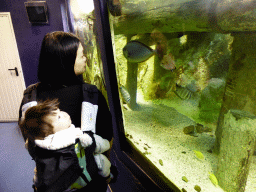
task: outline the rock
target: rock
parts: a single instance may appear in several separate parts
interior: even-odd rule
[[[195,185],[194,189],[198,192],[202,191],[201,190],[201,187],[197,185]]]
[[[184,175],[182,178],[183,181],[188,182],[188,180]]]

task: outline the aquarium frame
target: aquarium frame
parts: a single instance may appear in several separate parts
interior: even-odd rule
[[[106,86],[110,111],[112,115],[112,119],[114,131],[114,142],[112,150],[124,164],[141,183],[144,188],[148,190],[159,191],[172,191],[180,191],[168,178],[164,176],[162,172],[152,163],[137,149],[133,143],[128,140],[125,136],[125,132],[123,122],[123,117],[120,102],[114,58],[109,20],[109,14],[106,0],[94,0],[94,6],[99,45],[100,49]]]

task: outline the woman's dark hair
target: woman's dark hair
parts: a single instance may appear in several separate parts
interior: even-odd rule
[[[74,72],[74,66],[77,54],[77,52],[80,42],[79,38],[74,35],[75,34],[59,31],[46,34],[44,38],[42,43],[39,61],[38,70],[38,77],[39,81],[45,84],[56,85],[68,85],[77,84],[81,83],[81,82]]]

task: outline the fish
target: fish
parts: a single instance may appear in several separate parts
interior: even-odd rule
[[[190,90],[185,87],[179,86],[181,85],[176,84],[176,90],[174,92],[177,96],[183,100],[186,100],[191,99],[191,98],[193,94]]]
[[[174,71],[172,70],[176,69],[174,58],[174,57],[170,52],[168,55],[164,55],[162,60],[160,66],[167,70],[169,70]]]
[[[126,103],[129,104],[131,99],[131,97],[128,91],[122,86],[120,86],[120,91],[123,98]]]
[[[136,40],[134,40],[129,42],[128,42],[123,49],[123,54],[125,58],[126,58],[128,62],[135,63],[140,63],[147,60],[148,59],[156,53],[156,51],[144,44]]]

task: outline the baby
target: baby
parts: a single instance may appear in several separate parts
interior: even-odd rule
[[[91,136],[80,129],[75,127],[71,122],[70,116],[65,112],[59,109],[59,104],[57,100],[47,100],[27,109],[27,110],[20,126],[20,127],[27,138],[26,146],[31,156],[36,159],[38,154],[35,151],[35,146],[51,151],[56,150],[62,149],[75,144],[75,151],[78,158],[80,167],[82,168],[86,167],[86,162],[87,160],[85,156],[84,149],[92,145],[94,137],[96,146],[93,154],[96,164],[98,168],[98,174],[105,178],[108,183],[111,179],[112,174],[110,172],[111,163],[104,154],[100,154],[105,152],[110,149],[109,141],[95,134]],[[74,188],[83,188],[86,184],[83,179],[80,177],[69,187]],[[40,181],[37,175],[36,170],[34,179],[35,187]],[[84,169],[84,174],[89,182],[91,179],[86,169]],[[78,138],[80,142],[76,142]]]

